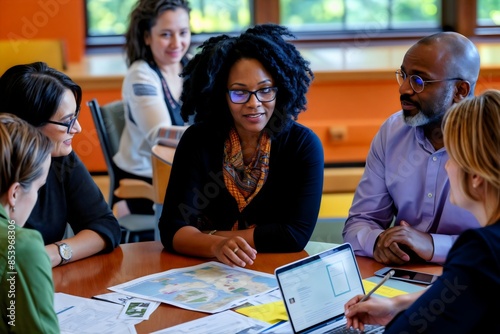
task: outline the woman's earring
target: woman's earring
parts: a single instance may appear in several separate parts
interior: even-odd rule
[[[12,206],[11,211],[14,212],[15,212],[15,206]]]

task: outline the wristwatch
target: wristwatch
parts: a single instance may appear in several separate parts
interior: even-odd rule
[[[61,242],[55,242],[54,244],[58,247],[60,258],[61,256],[61,262],[57,265],[59,266],[64,264],[70,261],[72,257],[72,250],[70,246],[65,243]]]

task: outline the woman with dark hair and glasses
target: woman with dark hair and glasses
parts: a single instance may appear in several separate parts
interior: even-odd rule
[[[52,141],[53,145],[51,166],[45,186],[40,189],[38,200],[26,223],[26,227],[38,230],[42,235],[53,266],[60,265],[92,255],[102,251],[111,251],[119,244],[121,236],[120,227],[97,185],[96,185],[88,171],[72,149],[72,137],[81,132],[81,127],[77,119],[79,113],[82,96],[81,88],[67,76],[41,62],[30,64],[16,65],[7,70],[0,79],[0,112],[14,114],[36,127]],[[75,235],[62,241],[68,223]]]
[[[281,26],[269,24],[254,26],[237,37],[221,36],[211,38],[202,45],[199,53],[188,63],[183,72],[185,79],[182,97],[182,114],[185,120],[195,114],[195,123],[186,130],[177,148],[159,226],[163,244],[168,250],[195,256],[214,257],[225,264],[241,266],[251,265],[258,252],[294,252],[302,250],[309,240],[316,224],[322,193],[324,169],[324,156],[320,140],[311,130],[296,122],[298,114],[306,109],[306,93],[313,77],[309,64],[292,45],[282,37],[294,37],[287,29]]]

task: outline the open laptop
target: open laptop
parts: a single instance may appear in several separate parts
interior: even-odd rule
[[[358,294],[365,294],[360,273],[352,248],[349,242],[280,267],[274,271],[279,285],[290,323],[294,333],[338,333],[345,333],[351,332],[346,328],[346,319],[344,315],[344,306],[347,301]],[[383,326],[365,326],[365,333],[383,333]],[[352,333],[359,333],[359,331],[352,330]]]

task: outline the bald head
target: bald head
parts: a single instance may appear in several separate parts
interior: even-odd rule
[[[435,61],[445,68],[449,77],[459,77],[469,82],[471,86],[470,95],[474,95],[473,94],[478,77],[480,68],[480,59],[478,51],[474,44],[467,37],[455,32],[441,32],[423,38],[416,43],[410,50],[420,46],[424,46],[438,50],[438,59]]]

